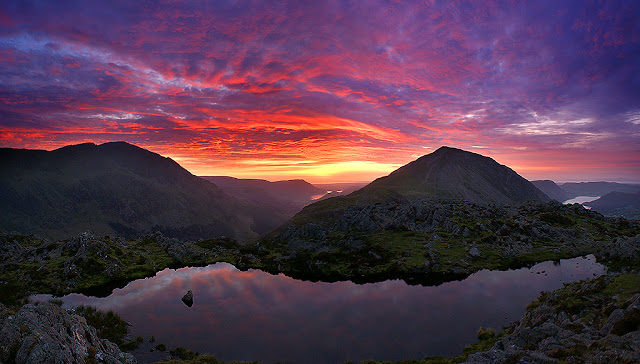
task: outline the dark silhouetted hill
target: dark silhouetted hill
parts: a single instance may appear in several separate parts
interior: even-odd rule
[[[598,182],[585,182],[573,183],[575,182],[564,183],[559,185],[563,190],[567,192],[570,197],[568,198],[574,198],[578,196],[603,196],[611,192],[616,192],[633,193],[640,192],[640,185],[611,182],[605,182],[602,181]]]
[[[346,196],[340,196],[319,201],[307,206],[290,221],[294,224],[302,224],[313,221],[337,218],[348,206],[362,206],[375,203],[403,203],[415,200],[456,200],[482,204],[517,205],[529,200],[545,202],[550,198],[531,183],[506,166],[499,164],[492,159],[478,154],[448,147],[442,147],[432,153],[424,156],[398,169],[387,176],[378,179],[366,186]]]
[[[484,204],[489,203],[516,205],[528,200],[545,201],[550,199],[531,183],[506,166],[499,164],[491,158],[474,153],[450,147],[442,147],[432,153],[424,156],[398,169],[387,176],[378,179],[355,193],[362,195],[371,194],[378,194],[384,190],[400,195],[410,200],[427,198],[444,199],[455,199]]]
[[[591,207],[595,211],[599,212],[607,216],[621,216],[630,219],[640,219],[640,192],[632,193],[618,192],[614,191],[606,194],[598,199],[590,202],[585,202],[583,205]]]
[[[144,149],[122,142],[115,142],[98,145],[90,143],[64,147],[53,151],[8,149],[0,149],[0,229],[25,233],[35,233],[54,239],[63,239],[87,230],[97,233],[130,237],[153,231],[160,231],[166,236],[189,239],[211,238],[225,236],[243,240],[256,236],[254,222],[246,206],[211,183],[193,175],[174,161]]]
[[[203,178],[213,183],[225,192],[252,205],[252,212],[256,226],[256,231],[263,232],[273,230],[288,220],[304,207],[325,194],[326,190],[320,189],[303,180],[288,180],[272,182],[259,179],[241,179],[223,176],[204,176]]]
[[[535,181],[532,181],[532,184],[542,191],[549,197],[557,201],[562,202],[577,196],[572,196],[567,192],[556,184],[554,181],[548,180],[539,180]]]

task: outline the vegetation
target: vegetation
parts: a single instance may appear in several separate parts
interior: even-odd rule
[[[337,216],[322,217],[314,208],[309,210],[314,219],[306,220],[309,215],[306,210],[288,225],[262,240],[256,253],[258,268],[272,272],[282,272],[297,278],[317,280],[352,280],[358,282],[395,278],[426,284],[440,282],[463,277],[482,269],[504,269],[530,266],[542,261],[565,259],[594,253],[604,260],[612,241],[618,238],[627,239],[640,233],[640,224],[628,220],[608,218],[577,205],[567,206],[555,202],[543,204],[524,204],[517,208],[478,205],[464,202],[420,201],[416,203],[397,203],[377,204],[346,208]]]
[[[73,292],[81,292],[96,296],[108,295],[114,288],[123,286],[129,281],[154,275],[163,268],[176,268],[186,266],[202,266],[222,261],[241,266],[253,250],[238,245],[234,240],[226,238],[202,240],[195,243],[183,242],[165,237],[157,233],[138,239],[126,240],[118,238],[100,237],[84,234],[62,241],[52,242],[32,236],[9,234],[0,234],[0,302],[8,306],[20,306],[29,295],[35,293],[47,293],[59,296]]]
[[[91,306],[82,306],[75,307],[75,312],[85,318],[88,324],[96,328],[98,337],[104,339],[106,339],[116,344],[124,351],[131,351],[137,349],[144,339],[139,336],[131,340],[126,340],[128,332],[129,323],[125,321],[117,314],[112,311],[105,312],[97,309]]]

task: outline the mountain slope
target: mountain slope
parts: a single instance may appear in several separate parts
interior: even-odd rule
[[[270,205],[277,209],[295,213],[310,202],[326,193],[326,190],[320,189],[309,183],[303,180],[287,180],[272,182],[266,180],[254,179],[240,179],[232,177],[220,176],[203,176],[203,178],[213,183],[225,192],[237,198],[258,203]]]
[[[632,184],[627,184],[612,182],[605,182],[602,181],[598,182],[582,182],[576,183],[570,182],[561,184],[560,187],[570,195],[569,199],[579,196],[603,196],[611,192],[616,192],[633,193],[640,192],[640,185]]]
[[[363,206],[375,203],[407,203],[418,199],[435,200],[456,200],[482,204],[517,205],[529,200],[545,202],[550,198],[531,183],[506,166],[499,164],[492,159],[478,154],[448,147],[442,147],[432,153],[424,156],[398,169],[385,177],[379,178],[368,185],[346,196],[341,196],[316,202],[306,207],[289,221],[294,224],[298,224],[336,218],[350,206]]]
[[[203,176],[202,178],[212,182],[226,193],[251,205],[251,212],[255,223],[254,230],[259,233],[267,232],[276,228],[288,220],[316,198],[325,194],[327,192],[303,180],[289,180],[272,182],[258,179],[241,179],[223,176]]]
[[[553,181],[549,180],[539,180],[535,181],[532,181],[532,184],[542,191],[549,197],[556,200],[556,201],[563,202],[567,200],[572,198],[572,196],[559,186]]]
[[[245,206],[212,184],[193,175],[170,159],[123,142],[96,145],[91,143],[69,146],[52,151],[5,149],[0,149],[0,229],[28,233],[37,233],[53,239],[63,239],[86,230],[101,234],[119,235],[130,237],[157,230],[168,236],[189,239],[209,238],[225,236],[246,240],[257,235],[251,229],[253,222]]]
[[[478,154],[448,147],[442,147],[432,153],[424,156],[398,169],[387,176],[378,179],[356,193],[364,194],[382,190],[392,191],[405,197],[410,200],[422,198],[451,199],[458,199],[476,203],[519,204],[528,200],[547,201],[548,197],[528,181],[509,168],[496,162],[492,159]]]
[[[607,216],[622,216],[629,219],[640,219],[640,192],[630,193],[619,192],[613,191],[615,192],[610,192],[596,200],[584,203],[585,206],[589,206],[595,211],[599,212]]]

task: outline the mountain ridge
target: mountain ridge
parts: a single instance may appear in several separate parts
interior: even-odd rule
[[[360,190],[364,192],[377,189],[385,188],[401,195],[410,200],[424,198],[449,199],[459,199],[477,203],[519,204],[528,200],[547,201],[548,197],[532,184],[508,167],[500,164],[489,157],[455,148],[444,146],[431,153],[423,156],[397,169],[387,176],[379,178]]]
[[[245,241],[258,235],[252,230],[254,222],[246,206],[214,185],[195,176],[171,159],[125,142],[112,142],[98,145],[89,143],[68,146],[51,151],[0,148],[0,195],[1,207],[0,228],[9,231],[36,233],[55,239],[62,239],[87,230],[102,234],[119,235],[131,237],[157,230],[168,236],[186,239],[194,239],[227,236]]]

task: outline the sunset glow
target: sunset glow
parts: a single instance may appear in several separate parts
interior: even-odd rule
[[[301,2],[209,1],[159,1],[151,3],[134,1],[64,1],[36,2],[8,0],[0,5],[0,147],[48,149],[86,142],[126,141],[172,158],[196,175],[217,175],[274,180],[302,178],[311,182],[368,182],[444,145],[488,155],[530,179],[553,179],[557,181],[607,180],[640,182],[640,1],[531,1],[527,2],[443,1],[305,1]]]

